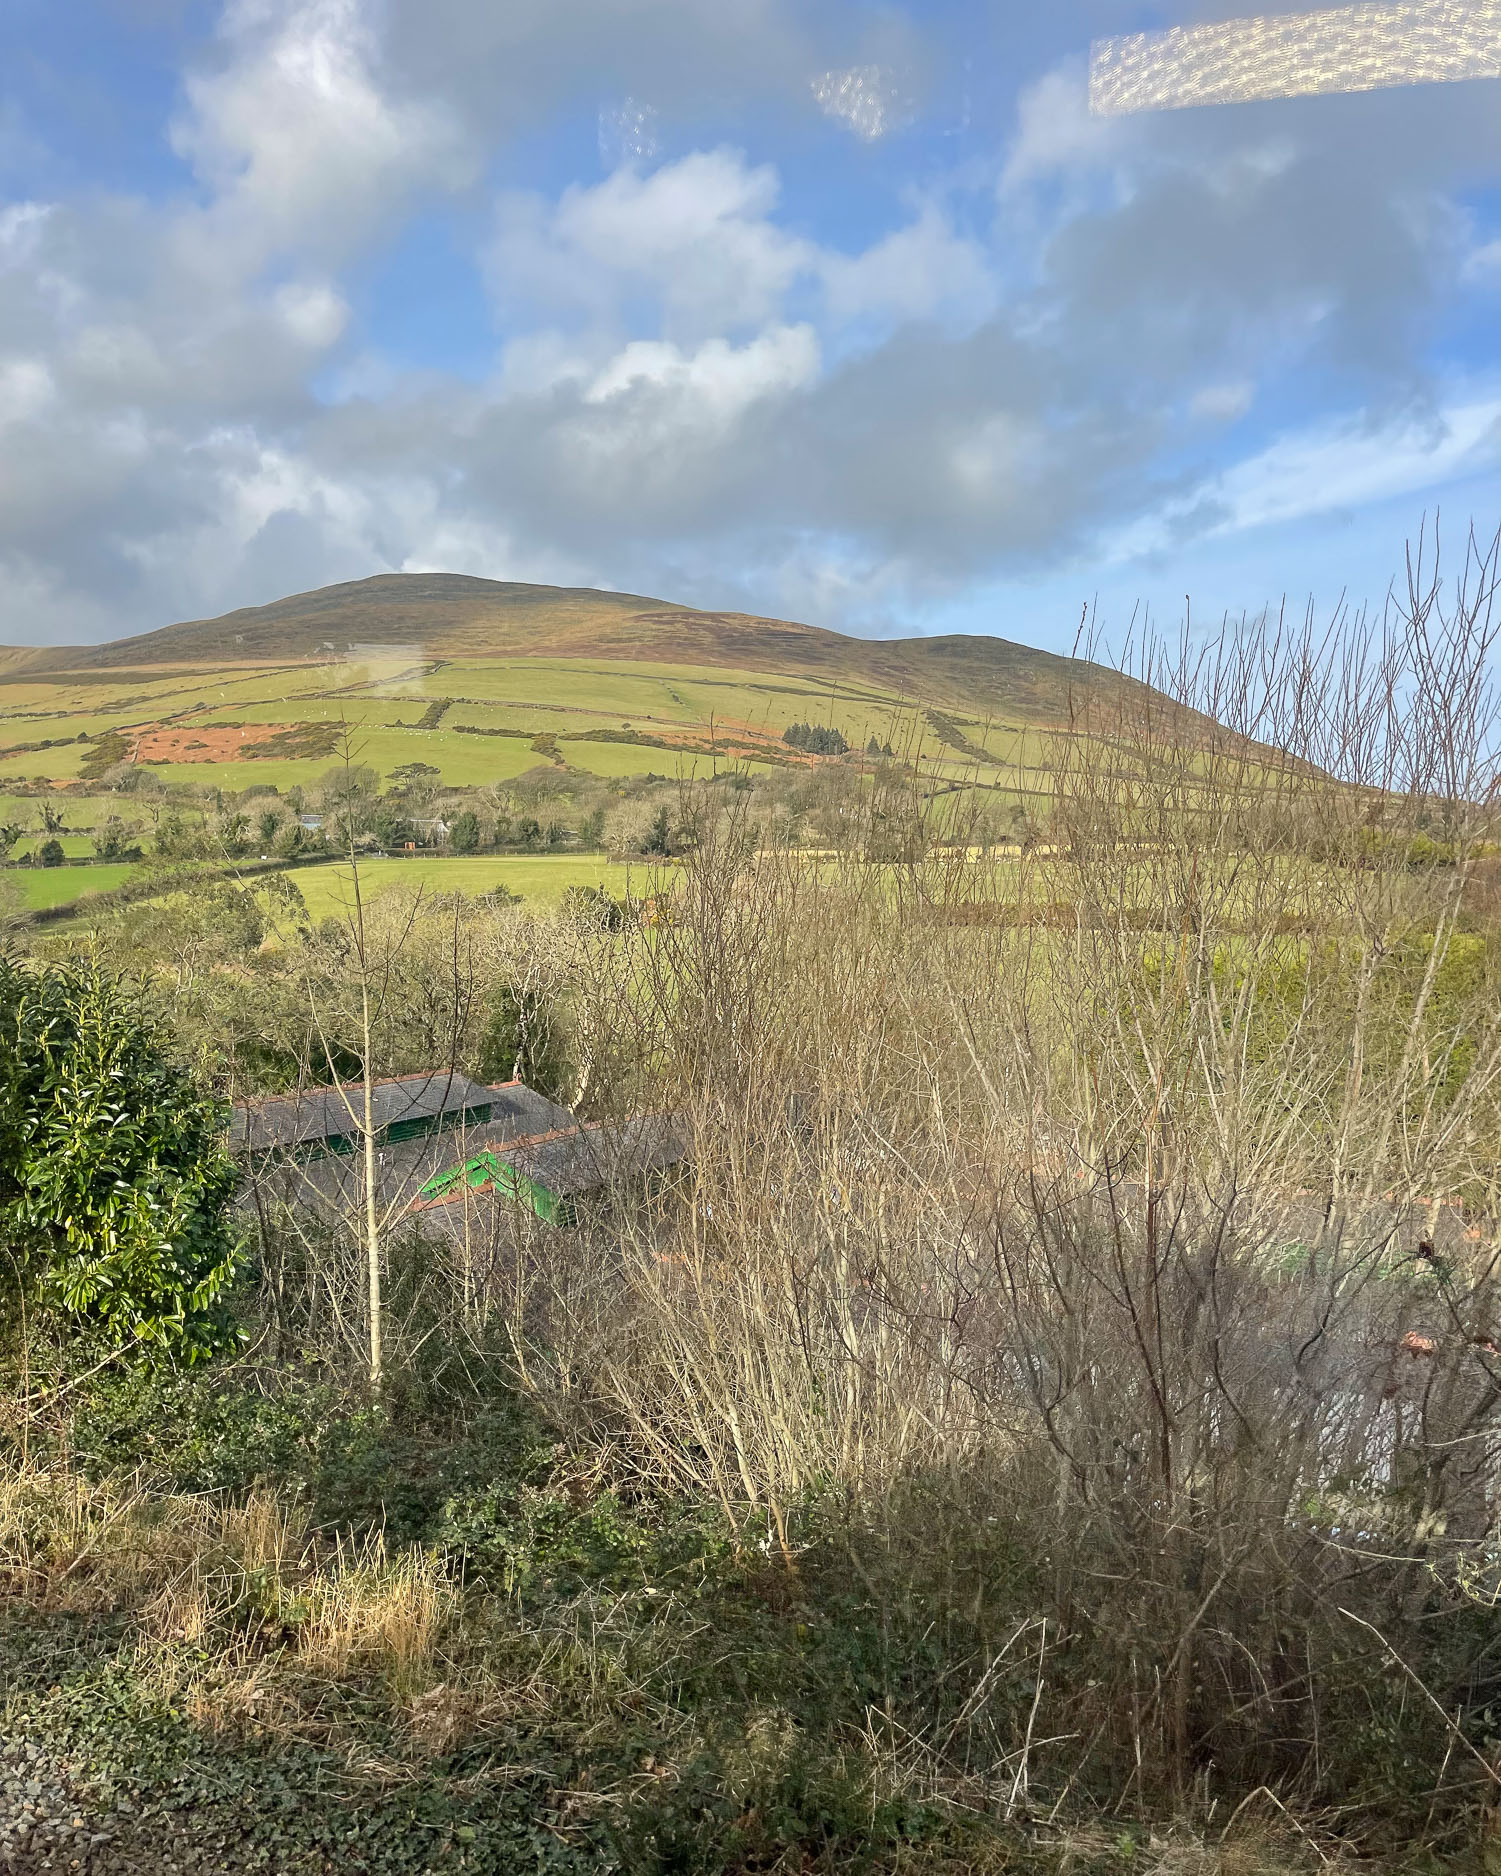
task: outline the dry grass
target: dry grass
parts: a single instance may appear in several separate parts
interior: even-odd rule
[[[453,1590],[439,1565],[415,1549],[390,1559],[381,1540],[369,1539],[361,1548],[338,1551],[332,1561],[306,1579],[301,1590],[308,1610],[298,1636],[298,1657],[309,1672],[336,1681],[362,1673],[379,1675],[399,1698],[410,1698],[428,1689],[440,1640],[454,1606]]]
[[[31,1466],[0,1473],[0,1568],[11,1596],[49,1612],[130,1613],[143,1642],[217,1648],[231,1674],[194,1694],[197,1717],[220,1728],[253,1710],[260,1721],[298,1685],[376,1682],[399,1704],[428,1691],[456,1600],[441,1560],[411,1549],[391,1558],[378,1535],[357,1544],[322,1545],[310,1537],[303,1514],[268,1491],[252,1491],[243,1501],[164,1490],[146,1479],[91,1481],[70,1470]]]

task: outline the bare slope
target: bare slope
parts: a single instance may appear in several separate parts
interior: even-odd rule
[[[995,638],[970,636],[875,641],[855,638],[795,622],[692,609],[637,595],[492,581],[451,574],[389,574],[318,590],[211,620],[188,622],[100,646],[0,651],[0,677],[179,665],[280,662],[348,654],[350,647],[399,648],[423,657],[539,657],[721,666],[867,684],[923,702],[1035,718],[1059,713],[1070,685],[1120,681],[1098,668]]]

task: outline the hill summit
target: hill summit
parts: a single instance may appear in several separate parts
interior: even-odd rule
[[[399,573],[334,585],[210,619],[186,622],[96,646],[0,651],[0,672],[9,677],[150,667],[319,662],[367,649],[409,650],[418,658],[528,657],[726,667],[898,691],[921,703],[998,710],[1030,719],[1056,715],[1070,687],[1118,678],[1098,667],[993,637],[962,635],[875,640],[854,637],[806,624],[739,613],[700,610],[637,594],[499,581],[446,573]]]

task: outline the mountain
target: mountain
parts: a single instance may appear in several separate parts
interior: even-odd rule
[[[409,651],[419,658],[528,657],[722,667],[838,682],[905,694],[925,704],[997,711],[1031,719],[1058,715],[1070,690],[1128,683],[1105,669],[998,638],[966,635],[870,640],[790,621],[691,608],[640,595],[432,574],[384,574],[91,647],[0,648],[0,681],[109,670],[322,661],[347,658],[351,648]]]

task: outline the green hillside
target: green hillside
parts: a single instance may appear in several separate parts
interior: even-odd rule
[[[810,765],[782,739],[790,724],[811,721],[837,729],[857,751],[876,741],[935,774],[1026,785],[1029,733],[1067,721],[1071,700],[1127,681],[1098,667],[989,637],[869,641],[791,622],[693,610],[640,596],[432,575],[386,575],[98,646],[0,650],[0,785],[70,784],[80,791],[123,763],[152,769],[163,783],[231,790],[308,785],[327,770],[336,741],[352,732],[359,759],[385,779],[419,762],[453,788],[503,785],[540,764],[591,778],[699,777],[730,765]]]

